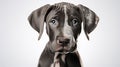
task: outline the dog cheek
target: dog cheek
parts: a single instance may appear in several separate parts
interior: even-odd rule
[[[81,27],[79,26],[80,27],[73,28],[73,32],[75,32],[73,34],[75,39],[75,41],[80,34],[81,32]]]
[[[74,33],[74,39],[76,40],[77,39],[79,34],[80,34],[81,30],[75,30]]]
[[[52,43],[53,42],[55,38],[54,32],[50,27],[49,30],[49,39]]]
[[[73,37],[72,36],[71,46],[69,47],[73,48],[75,46],[76,42],[75,38]]]

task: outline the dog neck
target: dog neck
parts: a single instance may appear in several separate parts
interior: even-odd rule
[[[54,60],[50,67],[62,67],[66,67],[66,61],[65,60],[66,56],[69,52],[66,53],[55,52],[54,59]],[[74,52],[70,52],[71,53],[76,53],[77,51],[76,49]],[[63,66],[61,66],[61,65],[62,65]]]

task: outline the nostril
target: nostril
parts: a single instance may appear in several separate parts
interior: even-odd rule
[[[70,40],[68,39],[66,39],[64,40],[65,44],[68,44]]]
[[[69,39],[60,39],[59,42],[59,44],[67,45],[70,41]]]

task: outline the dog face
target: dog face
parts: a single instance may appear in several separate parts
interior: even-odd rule
[[[96,26],[98,21],[98,18],[95,13],[86,7],[81,5],[76,6],[72,4],[68,3],[62,3],[64,2],[53,5],[49,6],[51,5],[46,5],[34,11],[29,17],[29,21],[31,25],[35,30],[39,32],[41,38],[41,35],[43,31],[44,22],[46,22],[46,26],[48,37],[49,35],[49,41],[50,39],[49,43],[51,44],[48,45],[50,50],[53,52],[62,52],[60,53],[73,52],[76,48],[76,42],[77,38],[81,31],[81,25],[82,21],[84,25],[84,30],[87,37],[89,40],[88,35]]]
[[[70,5],[64,5],[58,6],[58,3],[57,5],[53,5],[50,11],[46,17],[47,29],[48,34],[50,39],[51,45],[50,47],[53,51],[58,52],[58,51],[61,52],[70,52],[74,50],[75,50],[76,46],[76,41],[77,37],[81,31],[81,24],[82,20],[80,12],[78,7],[77,7],[73,5],[72,6]]]

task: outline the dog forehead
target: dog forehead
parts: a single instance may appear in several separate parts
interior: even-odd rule
[[[61,3],[60,3],[53,5],[53,10],[55,10],[57,12],[66,12],[64,11],[68,12],[68,10],[70,14],[71,13],[78,10],[75,9],[78,8],[78,7],[73,4],[67,3],[63,3],[65,2]]]
[[[56,7],[54,8],[62,8],[63,9],[65,5],[68,9],[75,7],[77,7],[75,5],[70,3],[62,2],[63,3],[59,3],[52,5]]]
[[[76,14],[78,14],[78,10],[76,8],[78,7],[74,5],[69,3],[58,3],[56,4],[51,6],[51,10],[49,12],[47,16],[47,19],[50,20],[50,19],[55,17],[62,18],[66,18],[64,17],[65,15],[65,10],[68,16],[69,13],[70,16],[74,16]],[[65,5],[66,7],[64,7]],[[66,8],[66,10],[64,9]],[[78,15],[76,15],[76,16],[77,16]]]

